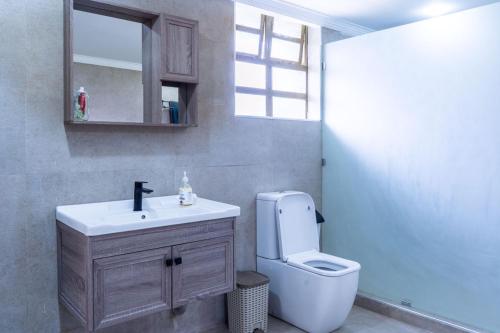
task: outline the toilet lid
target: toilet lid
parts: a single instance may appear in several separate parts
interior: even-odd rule
[[[315,250],[319,250],[319,238],[315,215],[315,206],[312,197],[305,193],[295,193],[284,196],[276,202],[276,216],[281,259],[286,262],[289,255],[306,251]]]

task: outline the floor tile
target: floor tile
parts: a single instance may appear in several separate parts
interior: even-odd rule
[[[433,333],[433,332],[409,325],[404,323],[362,308],[354,306],[349,316],[343,326],[334,333]],[[304,331],[274,317],[269,316],[268,327],[268,333],[304,333]],[[228,330],[216,329],[205,332],[208,333],[225,333],[230,331]]]

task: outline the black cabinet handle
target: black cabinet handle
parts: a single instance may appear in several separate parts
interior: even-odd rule
[[[180,257],[178,257],[174,259],[175,265],[179,265],[182,264],[182,258]]]
[[[166,266],[168,267],[172,266],[173,262],[172,259],[166,259]]]

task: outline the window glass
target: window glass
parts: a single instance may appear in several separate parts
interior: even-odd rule
[[[253,28],[260,29],[261,23],[261,15],[260,11],[256,8],[236,2],[235,5],[235,23],[240,25]]]
[[[272,86],[273,90],[294,92],[301,93],[306,93],[306,83],[307,79],[305,71],[292,70],[281,68],[274,67],[272,70]]]
[[[291,37],[299,38],[301,37],[301,33],[302,25],[298,23],[288,20],[284,19],[280,17],[275,17],[274,19],[273,28],[273,32],[277,34],[284,35]]]
[[[179,89],[178,87],[168,86],[162,85],[162,91],[161,89],[162,95],[162,101],[167,102],[179,102]]]
[[[235,114],[262,117],[267,116],[294,119],[305,119],[309,116],[307,112],[308,85],[307,48],[307,27],[296,20],[277,14],[263,14],[260,9],[236,2],[235,7],[235,47],[236,51],[235,72]],[[302,55],[302,62],[298,62]],[[300,54],[301,47],[304,53]]]
[[[236,86],[248,87],[266,89],[266,67],[263,65],[261,65],[245,62],[236,61],[235,66],[235,80]]]
[[[259,47],[259,35],[240,31],[236,31],[235,47],[237,52],[245,53],[254,55],[258,55]]]
[[[296,119],[306,119],[306,101],[301,99],[286,98],[278,97],[273,97],[273,117],[285,118]]]
[[[273,38],[272,40],[271,57],[273,58],[280,59],[297,62],[299,61],[300,48],[300,44],[298,43],[288,41],[276,38]]]
[[[255,95],[239,93],[235,93],[235,112],[237,115],[260,116],[266,116],[266,97],[262,95]]]

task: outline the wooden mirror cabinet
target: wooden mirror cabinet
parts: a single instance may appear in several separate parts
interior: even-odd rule
[[[198,21],[175,16],[170,13],[161,13],[109,3],[104,1],[84,0],[64,0],[64,39],[65,123],[73,125],[117,125],[183,127],[197,126],[198,42]]]

